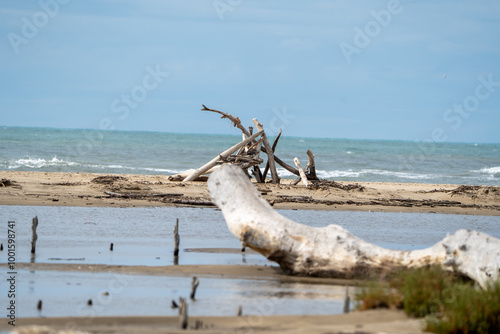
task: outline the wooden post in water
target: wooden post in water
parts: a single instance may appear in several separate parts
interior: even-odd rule
[[[179,298],[179,324],[181,328],[182,329],[186,329],[188,324],[187,305],[187,304],[184,298],[180,297],[182,298]]]
[[[113,251],[114,245],[112,242],[110,245],[110,251]]]
[[[32,220],[32,225],[31,230],[32,228],[31,243],[31,253],[34,254],[35,254],[36,248],[36,242],[38,237],[37,234],[36,230],[38,225],[38,219],[36,215]]]
[[[195,300],[195,296],[196,290],[199,284],[199,279],[198,281],[197,277],[193,277],[191,288],[191,292],[190,297],[192,300]]]
[[[346,285],[345,296],[344,304],[343,309],[343,313],[346,314],[350,312],[350,298],[349,294],[348,285]]]
[[[177,218],[175,227],[174,228],[174,265],[176,265],[178,264],[179,246],[180,242],[179,227],[179,219]]]

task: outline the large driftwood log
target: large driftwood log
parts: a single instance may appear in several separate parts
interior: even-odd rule
[[[224,159],[239,149],[252,141],[260,135],[264,135],[264,131],[262,130],[250,136],[246,139],[223,152],[209,162],[198,169],[185,178],[184,181],[185,182],[194,180],[201,175],[202,175],[217,164],[219,160]]]
[[[427,249],[408,251],[389,250],[369,243],[359,238],[337,225],[331,225],[321,228],[314,228],[297,223],[280,215],[261,196],[242,171],[235,166],[225,165],[210,175],[208,186],[214,203],[221,209],[230,231],[241,240],[243,246],[252,248],[271,260],[277,262],[285,272],[295,274],[349,278],[356,277],[364,277],[377,273],[383,274],[398,268],[420,267],[431,264],[437,264],[471,278],[484,287],[493,279],[498,279],[500,275],[500,239],[476,231],[460,230]]]

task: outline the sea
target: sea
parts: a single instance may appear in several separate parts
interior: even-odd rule
[[[132,131],[109,131],[74,129],[11,127],[0,127],[0,171],[73,172],[168,175],[196,169],[241,140],[241,134],[235,129],[235,135],[194,134]],[[500,186],[500,144],[427,142],[384,140],[367,140],[291,137],[283,135],[279,140],[275,154],[291,166],[296,156],[306,165],[308,148],[315,156],[317,175],[323,179],[342,181],[401,182],[447,184],[484,185]],[[282,178],[296,178],[280,166],[277,171]]]

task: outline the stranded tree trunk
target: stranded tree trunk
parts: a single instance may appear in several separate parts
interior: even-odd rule
[[[208,187],[214,202],[221,210],[230,231],[241,240],[243,247],[249,247],[257,251],[269,259],[278,263],[285,272],[293,274],[348,278],[369,276],[373,273],[383,274],[398,268],[420,267],[431,264],[437,264],[449,270],[455,271],[476,281],[484,288],[490,280],[500,278],[500,239],[475,231],[460,230],[427,249],[408,251],[389,250],[369,243],[359,238],[336,224],[320,228],[314,228],[297,223],[280,215],[261,196],[240,168],[229,165],[224,165],[210,176],[208,183]]]

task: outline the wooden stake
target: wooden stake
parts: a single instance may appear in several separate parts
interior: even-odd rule
[[[296,164],[298,171],[299,169],[300,176],[304,185],[307,187],[309,186],[309,181],[308,183],[307,177],[302,167],[298,158],[296,156],[294,159],[295,166]]]
[[[263,130],[250,136],[243,141],[233,146],[220,154],[209,162],[198,169],[185,178],[184,182],[192,181],[201,175],[202,175],[207,171],[218,163],[218,161],[226,159],[230,155],[236,151],[241,147],[251,142],[256,138],[262,134],[263,136],[264,132]]]
[[[38,225],[38,219],[36,215],[32,220],[32,226],[31,245],[31,253],[34,254],[35,254],[36,248],[36,242],[38,237],[37,234],[36,230]]]
[[[4,243],[0,244],[0,251],[3,251],[3,244]]]
[[[178,257],[179,253],[180,236],[178,232],[179,224],[179,219],[177,218],[175,227],[174,228],[174,257]]]
[[[113,251],[113,248],[114,246],[112,242],[110,245],[110,251]]]
[[[192,300],[195,300],[195,296],[196,290],[199,284],[199,279],[198,281],[197,277],[193,277],[191,288],[191,292],[190,297]]]
[[[42,309],[42,300],[39,300],[37,304],[37,310],[41,311]]]
[[[348,285],[346,285],[345,296],[343,311],[344,314],[346,314],[350,312],[350,298],[349,294]]]
[[[253,122],[259,132],[257,133],[262,133],[261,135],[263,139],[263,143],[265,148],[265,151],[268,156],[268,160],[271,172],[272,179],[272,183],[274,184],[278,184],[280,183],[280,179],[277,173],[274,157],[274,154],[272,148],[269,143],[266,135],[263,128],[262,124],[258,122],[259,121],[255,118],[254,117]]]
[[[179,298],[179,324],[181,328],[182,329],[186,329],[188,324],[187,305],[187,304],[184,298],[180,297],[182,298]]]
[[[239,305],[238,310],[237,316],[240,317],[242,316],[242,305]]]

